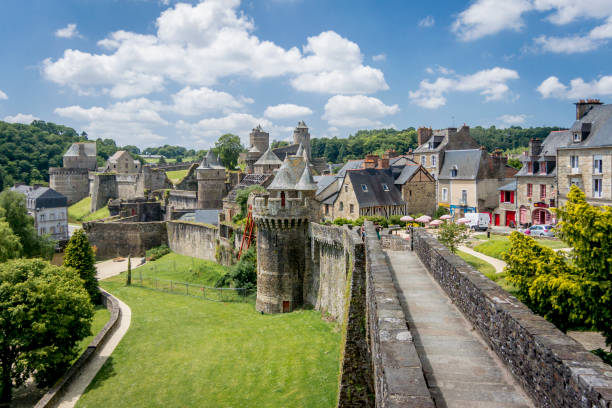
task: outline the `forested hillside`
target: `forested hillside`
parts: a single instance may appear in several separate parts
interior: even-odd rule
[[[484,128],[479,125],[470,129],[471,136],[480,144],[486,147],[490,152],[498,148],[504,150],[512,150],[523,147],[527,147],[530,139],[537,138],[544,140],[550,132],[562,129],[558,127],[540,127],[530,128],[512,127],[504,129],[497,129],[494,125],[488,128]]]
[[[74,129],[48,122],[40,121],[34,121],[29,125],[10,123],[0,121],[0,190],[17,182],[30,183],[48,181],[48,168],[61,166],[63,154],[73,142],[84,140]]]

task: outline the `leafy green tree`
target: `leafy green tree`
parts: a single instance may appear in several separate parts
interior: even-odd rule
[[[232,287],[239,288],[244,288],[248,290],[252,290],[256,287],[257,277],[257,262],[255,246],[251,246],[247,251],[243,253],[239,261],[232,266],[229,273],[220,277],[216,283],[216,287],[222,287],[231,284]]]
[[[240,141],[238,136],[231,134],[224,134],[219,138],[215,144],[214,152],[216,153],[224,166],[232,171],[235,168],[238,160],[239,154],[245,150]]]
[[[158,161],[159,166],[160,165],[164,165],[168,163],[167,162],[164,156],[161,156]]]
[[[40,259],[27,260],[19,259],[0,264],[0,398],[2,403],[9,403],[12,397],[12,389],[18,387],[33,374],[39,386],[51,385],[69,366],[78,353],[77,343],[90,334],[93,309],[82,281],[73,269],[54,266]]]
[[[93,303],[98,303],[100,295],[98,288],[98,283],[96,277],[95,258],[93,250],[83,229],[80,229],[74,232],[67,245],[65,250],[64,267],[70,267],[76,270],[83,281],[90,298]]]
[[[5,221],[4,216],[4,209],[0,208],[0,262],[4,262],[10,259],[19,257],[22,251],[22,247],[18,237],[12,231],[9,224]]]
[[[240,205],[241,211],[240,218],[245,218],[247,215],[247,204],[250,193],[265,193],[266,189],[259,185],[253,185],[241,190],[237,192],[235,200],[238,205]]]
[[[439,228],[438,241],[447,247],[452,253],[456,253],[458,247],[463,243],[469,238],[469,231],[466,225],[462,224],[458,224],[451,222],[444,222]]]
[[[131,255],[128,255],[127,270],[126,285],[129,286],[130,286],[132,282],[131,267]]]
[[[523,165],[522,163],[519,159],[513,158],[509,158],[508,161],[508,165],[518,170],[520,170],[521,169]]]
[[[450,212],[448,208],[443,206],[439,206],[436,211],[434,215],[434,218],[439,218],[444,215],[449,214]]]

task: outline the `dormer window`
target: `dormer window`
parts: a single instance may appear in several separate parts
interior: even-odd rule
[[[433,149],[433,142],[429,142],[429,144],[428,145],[430,150]]]
[[[533,164],[532,162],[528,162],[527,171],[529,174],[533,174]]]
[[[547,174],[547,167],[546,162],[541,162],[540,165],[540,174]]]
[[[389,188],[387,184],[382,184],[383,190],[384,191],[388,192],[389,190]]]
[[[368,188],[366,184],[361,184],[362,191],[364,192],[368,192]]]
[[[573,136],[573,141],[574,143],[578,143],[581,142],[581,134],[579,133],[574,133]]]
[[[452,178],[457,177],[458,173],[458,170],[456,166],[454,166],[451,170],[450,174]]]

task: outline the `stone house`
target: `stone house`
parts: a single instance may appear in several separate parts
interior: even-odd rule
[[[612,105],[604,105],[598,100],[583,100],[576,103],[576,120],[569,131],[571,140],[566,146],[559,147],[557,151],[557,167],[558,199],[560,206],[566,202],[571,185],[576,185],[584,191],[587,201],[593,205],[612,205]]]
[[[136,173],[140,172],[141,168],[141,163],[133,158],[129,152],[124,150],[121,150],[116,152],[107,160],[107,164],[105,168],[105,172],[126,173]]]
[[[276,170],[280,168],[283,163],[269,147],[262,156],[253,164],[254,172],[256,174],[272,174]]]
[[[69,237],[67,207],[68,207],[67,198],[61,194],[50,188],[38,185],[30,186],[20,184],[10,189],[25,195],[28,214],[34,218],[34,224],[39,236],[49,234],[52,239],[56,241],[63,242],[67,241]]]
[[[517,189],[517,181],[515,180],[497,189],[499,192],[499,203],[497,208],[493,214],[492,225],[499,226],[508,226],[512,227],[516,226],[517,218],[516,220],[517,208],[517,197],[516,193]]]
[[[498,188],[513,181],[516,170],[507,165],[507,157],[502,157],[499,151],[491,155],[483,148],[478,149],[454,150],[445,151],[443,164],[438,179],[438,205],[449,208],[451,215],[462,216],[466,213],[488,213],[491,217],[498,204]]]

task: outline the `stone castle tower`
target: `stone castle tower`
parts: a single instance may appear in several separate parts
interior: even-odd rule
[[[80,142],[78,143],[73,143],[63,156],[63,167],[53,167],[49,169],[50,182],[49,184],[51,188],[67,197],[69,205],[79,201],[89,195],[89,171],[95,171],[97,168],[97,151],[95,142]]]
[[[216,155],[210,149],[207,154],[196,171],[196,175],[198,184],[198,208],[203,209],[219,209],[223,207],[222,200],[226,191],[225,183],[226,177],[225,167],[221,165]]]
[[[253,129],[249,135],[250,146],[246,155],[246,172],[250,174],[254,172],[254,164],[269,148],[269,133],[264,131],[260,124],[257,127]]]
[[[317,186],[313,179],[309,163],[305,156],[287,156],[269,188],[269,194],[254,198],[253,217],[257,227],[257,291],[256,310],[266,313],[290,312],[304,303],[304,278],[309,267],[310,242],[308,238],[308,223],[317,217],[319,209],[315,196]]]
[[[309,161],[312,160],[311,152],[310,135],[309,130],[307,126],[304,121],[300,121],[297,126],[294,130],[293,137],[293,143],[297,145],[301,144],[306,151],[307,155]]]

